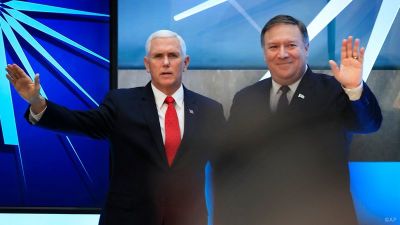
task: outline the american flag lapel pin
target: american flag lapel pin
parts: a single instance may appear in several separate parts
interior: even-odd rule
[[[305,99],[305,96],[303,94],[299,93],[298,96],[300,98]]]

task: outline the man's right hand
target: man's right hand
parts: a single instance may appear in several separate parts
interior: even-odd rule
[[[37,114],[43,111],[46,107],[46,102],[44,98],[40,94],[40,85],[39,74],[35,75],[34,81],[32,81],[30,77],[16,64],[9,64],[6,68],[7,73],[6,76],[15,89],[24,100],[31,104],[31,109],[33,113]]]

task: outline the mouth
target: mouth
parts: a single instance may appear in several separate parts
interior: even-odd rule
[[[173,75],[173,73],[171,72],[162,72],[160,75],[164,76]]]
[[[276,64],[279,66],[282,65],[288,65],[292,63],[290,62],[281,62]]]

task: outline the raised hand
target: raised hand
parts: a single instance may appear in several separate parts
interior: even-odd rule
[[[41,111],[45,108],[46,103],[44,99],[40,95],[40,85],[39,74],[35,75],[34,81],[32,81],[30,77],[16,64],[9,64],[6,68],[7,73],[6,76],[15,89],[23,99],[30,103],[34,112],[37,113]]]
[[[355,39],[353,48],[353,37],[349,35],[348,39],[344,39],[342,42],[341,53],[341,63],[339,68],[334,60],[329,60],[330,67],[335,78],[341,83],[344,88],[352,89],[357,87],[361,84],[362,80],[362,69],[365,50],[364,47],[360,48],[360,39]]]

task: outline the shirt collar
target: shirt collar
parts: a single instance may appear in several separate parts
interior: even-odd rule
[[[287,86],[290,88],[290,92],[295,92],[299,84],[302,79],[308,68],[308,65],[306,65],[305,71],[301,77],[300,79],[299,79],[295,82]],[[272,93],[277,94],[279,90],[282,85],[277,83],[277,82],[272,79],[271,78],[272,82]]]
[[[151,84],[152,90],[155,98],[156,106],[157,104],[157,109],[160,110],[164,103],[165,99],[168,96],[154,86],[152,82]],[[176,106],[182,108],[183,108],[184,94],[184,92],[182,84],[181,84],[177,91],[171,96],[175,99]]]

